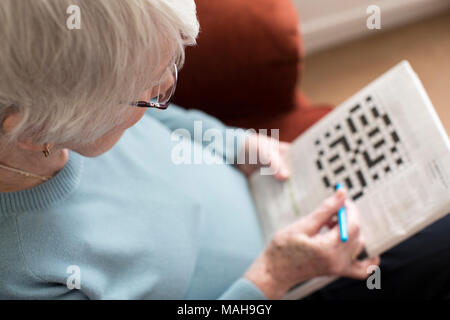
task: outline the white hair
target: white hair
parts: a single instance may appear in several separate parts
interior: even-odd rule
[[[184,47],[194,44],[199,31],[194,0],[0,0],[0,20],[2,24],[0,31],[0,122],[10,112],[18,111],[22,115],[20,124],[7,136],[9,143],[23,136],[32,137],[35,143],[63,143],[67,142],[81,144],[93,142],[120,123],[125,113],[130,110],[126,103],[134,101],[157,80],[157,75],[168,58],[181,67],[184,61]],[[72,5],[79,5],[81,16],[81,30],[71,30],[66,26],[67,8]]]

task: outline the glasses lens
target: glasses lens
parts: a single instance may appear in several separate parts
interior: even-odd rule
[[[162,79],[162,80],[159,85],[158,90],[158,95],[154,98],[150,100],[150,102],[159,104],[163,105],[168,104],[170,100],[174,94],[176,88],[178,77],[178,72],[176,64],[173,64],[171,70],[170,77],[168,78]]]

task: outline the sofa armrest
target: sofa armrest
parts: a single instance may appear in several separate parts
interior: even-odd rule
[[[201,29],[196,47],[186,48],[186,64],[180,74],[179,84],[174,100],[178,104],[186,108],[195,108],[203,110],[225,121],[256,115],[269,117],[293,110],[296,105],[296,90],[304,56],[299,29],[299,21],[292,0],[260,0],[256,1],[238,0],[196,0]]]

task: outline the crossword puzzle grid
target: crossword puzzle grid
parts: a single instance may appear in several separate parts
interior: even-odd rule
[[[339,123],[329,129],[316,139],[315,144],[317,151],[316,166],[322,176],[323,183],[326,188],[335,189],[337,183],[343,183],[354,202],[364,195],[365,190],[372,185],[380,182],[383,178],[396,170],[407,162],[408,158],[402,147],[402,141],[389,115],[377,104],[373,97],[369,95],[365,100],[349,108],[348,113]]]

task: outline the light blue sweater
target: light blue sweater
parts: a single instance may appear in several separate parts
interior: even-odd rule
[[[185,128],[192,132],[194,120],[203,120],[203,128],[226,128],[215,119],[197,111],[187,111],[172,105],[168,110],[161,112],[149,110],[140,122],[128,130],[114,148],[97,158],[85,158],[71,151],[67,165],[51,180],[34,188],[18,192],[0,193],[0,299],[265,299],[262,291],[241,276],[263,249],[262,236],[245,177],[231,165],[175,165],[171,160],[172,146],[171,131],[177,128]],[[75,285],[78,278],[81,288],[68,289],[67,282]]]

